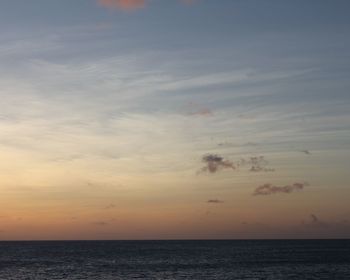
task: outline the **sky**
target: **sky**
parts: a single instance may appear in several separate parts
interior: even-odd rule
[[[2,0],[0,4],[0,166],[0,240],[157,239],[350,238],[350,176],[349,171],[350,149],[350,33],[349,1],[335,0],[267,0],[59,0]]]

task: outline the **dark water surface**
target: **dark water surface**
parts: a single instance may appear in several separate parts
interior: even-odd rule
[[[12,279],[16,280],[29,279],[41,280],[46,279],[101,279],[105,280],[114,279],[241,279],[323,279],[350,280],[350,240],[298,240],[240,241],[81,241],[31,242],[0,242],[0,280]]]

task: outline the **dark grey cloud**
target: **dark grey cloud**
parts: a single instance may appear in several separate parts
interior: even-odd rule
[[[206,202],[209,203],[224,203],[224,201],[217,199],[210,199]]]
[[[207,154],[202,157],[202,162],[206,165],[200,169],[199,173],[207,172],[210,173],[215,173],[221,170],[226,169],[236,170],[238,168],[237,167],[234,162],[231,161],[223,158],[224,157],[214,154]]]
[[[216,154],[207,154],[202,157],[202,160],[206,165],[199,170],[198,173],[204,173],[206,172],[211,173],[215,173],[224,169],[228,169],[237,170],[243,168],[251,172],[268,172],[275,171],[274,169],[269,167],[269,163],[264,156],[256,156],[248,158],[243,158],[235,162],[230,160],[228,160],[221,156]]]
[[[256,188],[254,192],[253,191],[253,195],[269,195],[279,193],[291,193],[295,191],[299,191],[305,189],[303,188],[309,184],[305,183],[295,183],[291,185],[279,186],[277,186],[267,183]]]

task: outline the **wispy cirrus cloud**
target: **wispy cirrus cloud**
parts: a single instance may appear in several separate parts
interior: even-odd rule
[[[270,195],[278,193],[291,193],[295,191],[299,191],[304,189],[305,186],[308,186],[308,183],[293,183],[292,185],[278,186],[273,185],[269,183],[267,183],[256,188],[254,192],[253,193],[254,196],[259,195]]]

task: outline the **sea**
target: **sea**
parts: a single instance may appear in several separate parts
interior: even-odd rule
[[[23,280],[86,279],[90,280],[149,279],[159,280],[172,279],[243,279],[247,280],[268,279],[294,279],[298,280],[307,279],[318,279],[350,280],[350,240],[221,240],[173,241],[38,241],[16,242],[0,242],[0,280]]]

